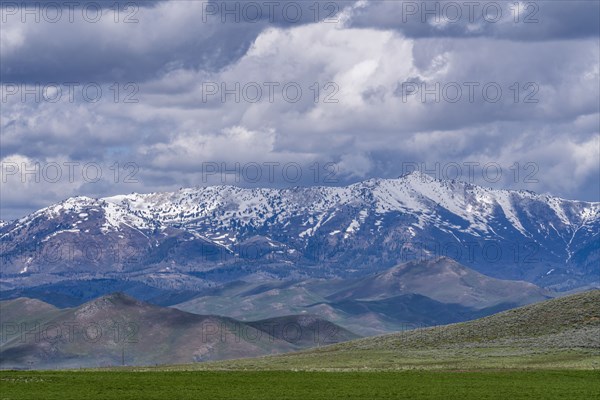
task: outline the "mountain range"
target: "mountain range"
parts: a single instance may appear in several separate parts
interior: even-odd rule
[[[33,298],[63,309],[73,309],[118,291],[153,306],[169,307],[197,315],[216,315],[245,323],[308,314],[364,336],[465,321],[576,291],[600,285],[600,203],[573,201],[525,191],[492,190],[463,182],[437,180],[421,173],[412,173],[393,180],[373,179],[345,187],[312,187],[281,189],[246,189],[229,186],[182,189],[176,192],[126,195],[97,199],[77,196],[0,225],[0,299]]]
[[[505,280],[523,280],[555,291],[598,285],[600,278],[600,203],[568,200],[526,191],[494,190],[459,181],[433,179],[427,175],[415,172],[396,179],[372,179],[344,187],[303,187],[280,189],[248,189],[230,186],[201,187],[182,189],[175,192],[123,195],[99,199],[74,197],[0,226],[0,255],[3,261],[0,289],[15,294],[15,290],[48,290],[75,282],[104,280],[122,288],[152,288],[158,294],[168,296],[200,292],[234,282],[295,281],[314,279],[355,279],[378,273],[404,262],[446,256],[482,274]]]

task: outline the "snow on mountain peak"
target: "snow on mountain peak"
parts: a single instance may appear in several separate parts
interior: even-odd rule
[[[528,211],[522,207],[529,203],[542,203],[565,226],[579,225],[586,220],[597,220],[599,204],[571,201],[526,191],[495,190],[460,181],[435,179],[428,175],[416,171],[394,179],[371,179],[344,187],[303,187],[281,189],[265,188],[244,188],[232,186],[218,186],[187,188],[172,192],[122,195],[105,198],[106,203],[117,205],[145,218],[169,224],[227,229],[234,223],[257,228],[265,224],[282,223],[296,217],[302,218],[303,231],[301,236],[312,236],[325,222],[334,217],[336,212],[345,207],[354,207],[361,210],[372,208],[375,214],[386,214],[392,212],[410,213],[417,218],[416,227],[422,227],[426,224],[441,224],[440,213],[450,213],[465,221],[465,230],[473,234],[493,234],[490,223],[501,215],[518,231],[525,236],[529,235],[522,220]],[[354,232],[360,221],[356,222],[345,237]],[[583,204],[579,209],[573,204]],[[349,227],[343,227],[346,232]]]
[[[122,225],[126,225],[132,228],[139,229],[150,229],[154,226],[152,222],[131,212],[122,206],[102,199],[97,199],[84,196],[76,196],[39,210],[17,221],[18,226],[26,226],[38,218],[53,219],[63,216],[70,216],[75,219],[81,221],[86,221],[92,216],[89,214],[98,214],[104,220],[101,229],[104,233],[110,231],[118,230]]]
[[[263,263],[272,259],[261,259],[265,253],[278,263],[299,268],[325,252],[335,267],[323,267],[323,275],[336,276],[335,268],[351,265],[357,266],[343,273],[359,273],[361,267],[371,270],[396,263],[411,254],[438,255],[438,246],[452,244],[461,249],[474,243],[481,249],[487,243],[497,244],[507,266],[507,276],[522,278],[523,269],[514,265],[515,259],[539,257],[534,269],[526,269],[533,279],[538,279],[543,268],[544,279],[557,280],[563,274],[571,274],[571,265],[581,265],[584,272],[593,261],[594,241],[600,221],[600,203],[572,201],[526,191],[496,190],[454,180],[444,181],[419,173],[411,173],[395,179],[372,179],[343,187],[246,188],[227,186],[185,188],[172,192],[122,195],[99,199],[80,196],[69,199],[41,210],[2,228],[2,235],[11,249],[32,241],[51,242],[83,240],[104,245],[135,246],[155,264],[158,274],[182,264],[204,265],[234,257],[245,258],[244,245],[253,248]],[[495,272],[496,262],[480,258],[465,260]],[[536,244],[535,254],[522,246]],[[18,274],[23,266],[15,261],[13,268]],[[114,268],[112,258],[106,258],[107,268]],[[550,265],[556,270],[548,278],[546,274]],[[586,274],[572,278],[588,282]]]
[[[515,230],[525,237],[531,237],[531,221],[542,209],[553,222],[534,229],[552,229],[560,225],[572,235],[575,230],[599,220],[600,204],[572,201],[526,191],[495,190],[460,181],[435,179],[421,172],[413,172],[394,179],[375,178],[343,187],[300,187],[280,189],[268,188],[244,188],[233,186],[218,186],[185,188],[172,192],[121,195],[98,199],[82,196],[74,197],[40,210],[20,220],[22,225],[43,214],[50,219],[62,214],[85,214],[96,211],[103,213],[102,232],[116,231],[123,225],[140,230],[152,229],[160,225],[177,227],[201,234],[209,239],[219,238],[226,234],[229,240],[237,240],[240,229],[261,229],[266,226],[285,226],[290,223],[298,224],[303,228],[297,235],[305,239],[316,234],[323,228],[327,234],[337,230],[343,232],[345,240],[357,234],[365,222],[366,214],[375,219],[393,212],[411,216],[416,221],[410,226],[421,230],[428,225],[451,231],[460,230],[471,235],[484,236],[501,234],[506,228]],[[356,213],[342,226],[328,223],[346,212]],[[373,229],[380,230],[381,220]]]

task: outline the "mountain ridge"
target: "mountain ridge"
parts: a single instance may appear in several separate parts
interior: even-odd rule
[[[37,211],[0,228],[0,254],[6,262],[0,284],[6,288],[29,287],[63,281],[68,277],[131,279],[160,288],[198,289],[241,279],[245,280],[358,277],[386,269],[403,261],[448,256],[486,275],[511,280],[523,280],[557,290],[567,290],[600,282],[597,265],[599,259],[600,203],[567,200],[531,192],[490,189],[464,182],[436,180],[418,172],[395,179],[372,179],[344,187],[317,186],[280,189],[248,189],[231,186],[218,186],[149,194],[129,194],[98,199],[75,197]],[[50,262],[53,248],[60,248],[59,261]]]
[[[311,313],[322,317],[361,335],[366,336],[425,325],[436,325],[473,319],[499,311],[551,298],[556,295],[527,282],[501,280],[484,276],[448,258],[441,257],[436,259],[416,262],[412,261],[363,278],[331,282],[327,280],[318,281],[312,280],[292,283],[266,282],[255,285],[249,284],[199,295],[172,307],[199,314],[214,313],[244,320],[260,319],[291,314]],[[411,275],[410,270],[420,271],[418,275]],[[397,271],[409,272],[398,276]],[[446,275],[448,270],[454,271],[452,275]]]

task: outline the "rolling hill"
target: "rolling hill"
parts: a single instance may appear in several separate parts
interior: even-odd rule
[[[36,300],[22,299],[0,302],[0,321],[4,340],[0,347],[0,368],[73,368],[124,365],[150,365],[170,363],[197,362],[211,360],[256,356],[290,351],[357,338],[355,334],[333,324],[313,316],[304,315],[247,323],[224,317],[192,314],[178,310],[151,305],[119,293],[101,297],[75,308],[59,309]]]
[[[472,321],[360,339],[316,349],[283,355],[205,364],[192,367],[203,369],[334,370],[389,370],[423,368],[428,369],[543,368],[550,369],[567,367],[577,369],[597,369],[600,365],[600,289],[558,298],[502,312]],[[173,366],[172,369],[187,369],[191,366]]]
[[[209,295],[202,295],[173,306],[185,311],[201,314],[217,314],[245,320],[260,319],[289,314],[309,313],[320,316],[352,331],[365,336],[426,326],[445,324],[473,319],[511,308],[551,298],[552,294],[530,283],[525,282],[501,280],[482,275],[446,257],[404,263],[385,271],[362,278],[330,281],[310,280],[293,283],[287,282],[264,282],[256,285],[242,284],[227,287],[224,291],[215,291]]]

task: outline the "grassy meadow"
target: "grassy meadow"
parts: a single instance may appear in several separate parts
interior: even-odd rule
[[[458,399],[462,400],[507,399],[554,399],[585,400],[596,399],[600,394],[600,371],[415,371],[393,372],[317,372],[261,371],[232,372],[220,371],[156,371],[152,372],[118,371],[78,371],[42,372],[0,372],[1,396],[2,400],[127,400],[132,399],[159,400],[172,399],[185,400],[209,399],[281,400],[304,399],[316,400],[353,399],[437,399],[441,400]]]

